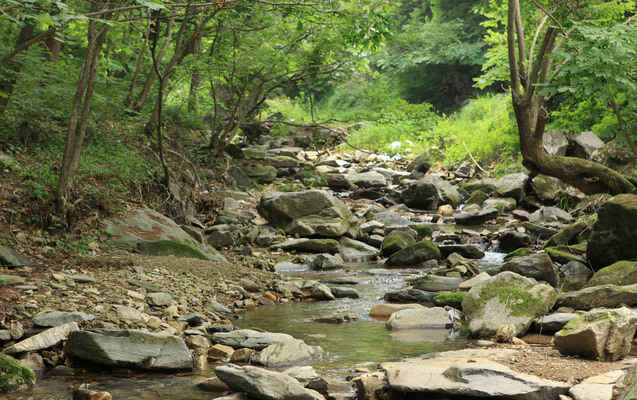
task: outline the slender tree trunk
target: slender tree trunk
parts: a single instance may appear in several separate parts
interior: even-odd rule
[[[14,51],[11,53],[14,55],[10,58],[4,57],[8,60],[3,64],[6,68],[6,75],[0,82],[0,92],[5,93],[0,99],[0,112],[4,111],[7,106],[15,84],[17,80],[17,75],[19,67],[16,63],[12,62],[12,59],[15,54],[21,48],[31,39],[35,26],[33,22],[27,22],[21,29],[15,44]]]
[[[57,34],[59,29],[55,28],[54,32],[47,38],[47,46],[49,49],[49,60],[53,62],[59,61],[61,53],[61,46],[62,42],[58,39]],[[53,5],[52,15],[58,15],[60,12],[59,6],[58,8],[57,5]],[[66,3],[66,0],[62,0],[62,3]]]
[[[143,63],[144,56],[146,49],[150,32],[151,21],[149,17],[148,19],[146,29],[146,31],[140,51],[135,71],[132,78],[128,94],[123,104],[130,109],[132,105],[132,100],[136,88],[137,80],[139,76]]]
[[[86,133],[87,125],[89,121],[94,88],[100,52],[105,41],[109,25],[104,25],[98,32],[97,27],[98,21],[90,21],[88,31],[88,43],[82,68],[70,116],[62,164],[55,195],[57,213],[63,224],[68,227],[67,216],[67,208],[68,196],[79,162],[83,143]],[[93,12],[97,8],[93,4]]]

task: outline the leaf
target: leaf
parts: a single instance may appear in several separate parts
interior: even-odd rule
[[[159,10],[164,9],[167,7],[163,4],[159,3],[150,1],[142,0],[137,0],[136,2],[141,5],[145,6],[152,10]]]
[[[47,26],[55,26],[56,24],[54,20],[49,16],[43,16],[39,18],[39,22]]]

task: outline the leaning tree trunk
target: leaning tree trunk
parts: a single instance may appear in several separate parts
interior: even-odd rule
[[[62,164],[55,194],[56,208],[58,216],[64,225],[68,226],[67,219],[67,208],[68,194],[77,169],[89,119],[97,70],[99,55],[106,38],[109,25],[105,25],[97,32],[97,21],[91,20],[89,24],[88,33],[88,43],[82,68],[70,116]]]
[[[545,127],[550,115],[543,106],[547,98],[541,96],[535,91],[536,86],[543,86],[550,82],[549,74],[551,66],[550,53],[558,50],[563,41],[556,42],[559,33],[556,28],[550,27],[546,30],[538,53],[534,60],[533,51],[535,40],[528,56],[526,52],[519,0],[509,0],[507,34],[508,52],[513,106],[517,123],[524,166],[534,172],[554,177],[581,190],[587,194],[601,193],[620,194],[634,191],[637,185],[637,179],[627,177],[601,164],[586,159],[550,155],[544,150],[543,141]],[[536,34],[536,39],[542,29],[541,25]]]

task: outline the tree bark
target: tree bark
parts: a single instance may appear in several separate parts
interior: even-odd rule
[[[7,106],[15,84],[17,80],[18,66],[12,62],[13,58],[20,52],[25,50],[32,44],[28,43],[33,41],[32,36],[35,26],[33,22],[28,22],[21,29],[15,44],[14,49],[11,53],[3,58],[0,62],[0,67],[6,67],[8,73],[6,77],[0,81],[0,92],[5,93],[0,99],[0,112],[4,110]]]

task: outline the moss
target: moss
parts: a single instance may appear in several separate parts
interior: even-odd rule
[[[509,253],[504,257],[504,261],[508,261],[514,258],[528,255],[533,254],[533,252],[530,248],[524,247],[515,250]]]
[[[618,317],[620,315],[618,313],[611,311],[606,313],[596,314],[587,313],[583,315],[577,317],[568,322],[561,331],[556,334],[562,335],[566,335],[576,331],[580,329],[585,325],[596,323],[609,320],[614,317]]]
[[[429,237],[431,236],[433,232],[432,228],[426,225],[411,225],[410,228],[414,229],[417,233],[419,238]]]
[[[475,204],[479,205],[483,203],[489,196],[484,192],[480,190],[477,190],[467,199],[466,204]]]
[[[562,250],[554,247],[549,248],[545,249],[547,254],[548,254],[552,261],[562,264],[565,264],[571,261],[578,261],[583,262],[582,258],[567,251]]]
[[[545,243],[544,248],[553,247],[553,246],[574,244],[580,241],[580,235],[589,227],[588,223],[584,221],[581,221],[567,226],[554,235]]]
[[[34,385],[36,380],[34,372],[30,369],[22,366],[19,362],[13,358],[6,355],[0,354],[0,393],[5,393],[29,387]]]
[[[624,285],[631,285],[637,283],[637,262],[633,261],[620,261],[601,269],[594,274],[588,282],[587,286],[596,286],[605,284]]]
[[[450,306],[456,308],[461,308],[462,302],[466,295],[466,292],[459,292],[455,293],[447,293],[441,294],[433,298],[433,303],[437,306]]]
[[[505,281],[495,281],[485,286],[477,297],[465,297],[462,303],[463,310],[470,313],[480,308],[481,305],[491,299],[497,297],[500,302],[507,305],[510,311],[509,315],[514,317],[519,316],[531,317],[544,314],[549,311],[550,305],[548,306],[539,298],[535,296],[530,292],[531,286],[520,287]]]
[[[173,255],[181,257],[186,257],[204,259],[210,259],[203,251],[188,243],[176,240],[165,240],[161,241],[140,243],[137,248],[140,252],[158,255]]]

